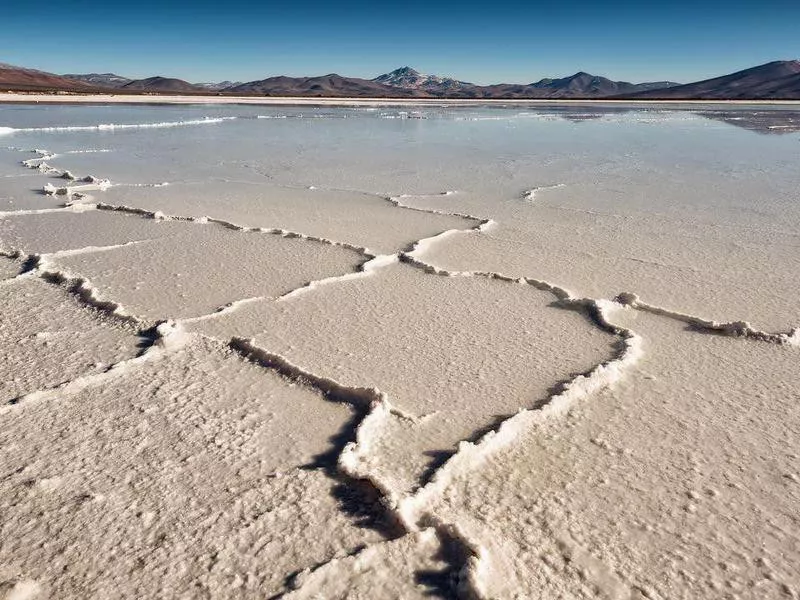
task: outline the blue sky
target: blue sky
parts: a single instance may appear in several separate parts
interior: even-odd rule
[[[629,2],[575,0],[549,3],[496,1],[472,2],[386,2],[306,0],[292,3],[246,0],[231,2],[173,1],[57,0],[53,3],[8,2],[2,10],[4,24],[0,48],[0,61],[59,73],[111,71],[134,78],[160,74],[195,81],[252,80],[278,74],[316,75],[334,72],[369,78],[406,64],[424,72],[448,75],[478,83],[526,83],[548,76],[566,76],[579,70],[629,81],[660,80],[691,81],[722,74],[773,60],[800,58],[800,0]]]

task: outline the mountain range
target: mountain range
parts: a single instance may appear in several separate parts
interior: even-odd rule
[[[62,76],[67,78],[99,88],[105,88],[135,92],[195,93],[203,91],[205,84],[192,84],[184,80],[159,76],[135,80],[112,73],[106,73],[100,74],[92,73],[90,74],[69,74]]]
[[[422,74],[409,67],[404,67],[378,77],[373,80],[395,88],[424,91],[435,97],[499,99],[524,98],[557,98],[602,97],[680,85],[672,82],[657,82],[634,84],[622,81],[613,81],[607,78],[580,72],[568,77],[555,79],[547,78],[528,84],[498,84],[483,86],[448,78]]]
[[[112,73],[66,74],[63,77],[91,84],[98,87],[134,90],[143,90],[173,92],[199,92],[204,90],[216,92],[243,84],[235,81],[192,83],[182,80],[173,78],[155,77],[139,80],[135,80]]]
[[[664,81],[640,83],[617,81],[583,72],[561,78],[547,78],[527,84],[507,84],[479,85],[446,77],[424,74],[406,66],[371,79],[352,78],[334,74],[312,77],[276,76],[249,82],[193,83],[180,79],[157,76],[144,79],[132,79],[112,73],[71,74],[59,75],[0,63],[0,89],[15,91],[81,92],[201,94],[330,97],[495,99],[570,99],[595,98],[656,100],[705,99],[800,99],[800,60],[772,62],[715,78],[687,84]]]
[[[396,98],[419,97],[423,98],[432,97],[429,93],[418,90],[401,88],[389,86],[376,81],[357,78],[345,77],[335,74],[314,77],[288,77],[284,76],[272,77],[262,80],[246,83],[224,90],[225,93],[242,94],[253,94],[269,96],[307,96],[330,97],[375,97]]]

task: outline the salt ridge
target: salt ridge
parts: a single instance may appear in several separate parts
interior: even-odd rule
[[[175,322],[165,321],[156,325],[154,338],[151,344],[138,356],[111,365],[102,372],[78,377],[49,389],[35,391],[15,399],[4,405],[0,406],[0,414],[36,403],[54,400],[65,394],[75,394],[89,387],[100,385],[121,376],[142,365],[162,358],[166,354],[181,348],[185,345],[190,335],[183,332]]]
[[[565,184],[561,183],[552,185],[544,186],[540,186],[532,188],[523,192],[523,199],[530,201],[534,201],[537,193],[542,191],[561,188],[565,187]]]
[[[637,295],[629,292],[623,292],[615,298],[620,303],[645,312],[669,318],[686,323],[699,331],[707,333],[716,333],[734,337],[741,337],[769,343],[794,346],[800,346],[800,328],[795,328],[785,333],[770,333],[753,328],[749,322],[743,321],[718,322],[661,307],[641,301]]]
[[[39,127],[20,128],[0,127],[0,135],[6,135],[19,132],[26,133],[55,133],[66,132],[97,131],[97,132],[136,129],[155,129],[199,125],[216,124],[237,119],[238,117],[231,116],[229,117],[209,117],[201,119],[150,123],[128,124],[123,124],[111,123],[82,126],[61,126]]]

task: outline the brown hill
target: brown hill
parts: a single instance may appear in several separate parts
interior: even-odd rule
[[[94,88],[91,84],[66,78],[58,75],[37,70],[24,68],[6,64],[0,62],[0,88],[5,90],[22,91],[88,91]]]
[[[622,96],[626,98],[645,99],[738,99],[742,100],[755,99],[800,99],[800,60],[775,61],[727,75],[662,90],[654,90]]]

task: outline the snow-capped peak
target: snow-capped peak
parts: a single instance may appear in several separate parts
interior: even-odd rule
[[[423,74],[408,66],[406,66],[376,77],[373,81],[396,88],[430,90],[455,89],[465,86],[472,85],[451,78],[447,78],[431,75]]]

